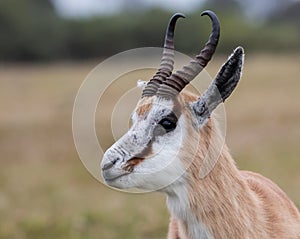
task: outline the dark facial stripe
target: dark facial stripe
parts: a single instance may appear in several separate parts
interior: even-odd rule
[[[123,168],[125,170],[129,172],[132,172],[135,166],[142,162],[143,161],[151,155],[153,154],[152,149],[153,141],[151,140],[143,150],[132,158],[128,160]]]
[[[132,172],[135,166],[139,164],[143,161],[150,157],[153,153],[153,141],[154,143],[156,137],[163,135],[164,134],[159,134],[155,128],[153,132],[152,138],[144,149],[126,162],[125,166],[122,168],[127,171]],[[182,112],[182,107],[180,103],[177,98],[173,98],[173,103],[172,114],[176,114],[175,115],[177,119],[181,116]],[[142,104],[137,110],[137,114],[140,116],[148,113],[150,110],[152,106],[152,102],[153,101]]]

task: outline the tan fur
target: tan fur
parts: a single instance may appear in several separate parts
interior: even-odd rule
[[[179,233],[179,228],[177,220],[175,218],[171,218],[170,220],[169,227],[169,233],[168,238],[175,239],[181,239]]]
[[[300,214],[297,208],[281,189],[270,180],[256,173],[238,170],[230,154],[226,145],[222,145],[220,134],[213,118],[209,119],[207,123],[200,131],[193,127],[193,115],[187,106],[189,102],[195,101],[197,97],[187,92],[182,92],[177,99],[181,106],[182,112],[187,118],[189,139],[182,147],[182,151],[180,157],[187,167],[189,199],[188,203],[191,211],[196,217],[199,223],[204,224],[214,239],[291,239],[300,239]],[[169,228],[168,239],[188,239],[188,224],[172,216],[170,221]],[[212,169],[210,173],[202,179],[200,176],[200,171]],[[216,157],[220,158],[215,164],[210,162]],[[199,142],[199,147],[195,148],[195,143],[197,139]],[[196,155],[191,154],[196,151]]]
[[[149,97],[151,98],[145,98],[141,99],[140,103],[139,101],[139,105],[136,109],[136,112],[138,116],[141,116],[147,114],[150,110],[152,106],[153,97]]]

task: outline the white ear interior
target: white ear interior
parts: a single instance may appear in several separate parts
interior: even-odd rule
[[[137,87],[139,88],[143,88],[141,89],[145,88],[146,84],[147,86],[147,81],[144,81],[140,79],[137,81]]]

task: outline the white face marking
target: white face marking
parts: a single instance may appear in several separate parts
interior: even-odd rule
[[[188,233],[191,238],[212,239],[204,225],[198,222],[195,216],[189,207],[188,192],[185,185],[187,185],[184,175],[186,165],[183,164],[178,155],[184,146],[183,142],[189,137],[186,126],[188,125],[186,116],[182,114],[178,117],[177,126],[173,131],[152,137],[159,121],[172,112],[174,106],[172,100],[155,99],[149,112],[141,116],[134,112],[132,116],[132,127],[126,134],[107,150],[102,161],[102,167],[109,165],[107,170],[104,170],[103,175],[109,185],[115,187],[123,189],[133,188],[137,188],[149,191],[155,191],[159,190],[164,191],[168,194],[168,206],[171,214],[188,223]],[[145,149],[151,140],[151,151],[146,159],[135,166],[131,172],[127,172],[123,168],[130,159]],[[113,160],[116,161],[112,164],[108,163]]]
[[[111,186],[124,189],[131,188],[137,188],[150,191],[159,190],[171,184],[184,173],[185,169],[178,157],[178,153],[186,136],[185,121],[185,117],[182,115],[179,116],[175,129],[169,132],[162,132],[163,128],[159,125],[159,121],[173,113],[172,111],[174,106],[172,101],[156,98],[153,102],[152,106],[149,112],[139,117],[135,112],[132,117],[133,123],[131,129],[105,152],[102,162],[103,176],[107,183]],[[132,168],[131,172],[124,170],[125,165],[134,157],[139,157],[140,154],[147,157]]]

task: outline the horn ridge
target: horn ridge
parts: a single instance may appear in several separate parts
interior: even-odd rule
[[[211,19],[212,25],[212,30],[208,40],[204,47],[196,57],[188,64],[183,67],[182,70],[177,71],[169,76],[163,83],[157,91],[157,95],[163,97],[174,97],[201,72],[211,59],[217,47],[220,35],[220,26],[219,21],[215,13],[209,10],[207,10],[203,12],[202,11],[201,16],[207,15]],[[177,85],[182,85],[182,87],[178,89]],[[172,90],[166,88],[175,88]],[[174,83],[176,86],[173,87]],[[169,95],[167,94],[169,91]]]
[[[185,18],[185,15],[181,13],[176,13],[170,18],[166,32],[165,36],[164,47],[161,60],[160,66],[158,70],[151,80],[148,82],[142,94],[142,98],[144,97],[148,97],[152,96],[156,94],[157,90],[164,80],[172,74],[174,62],[174,35],[175,27],[176,23],[179,18]]]

